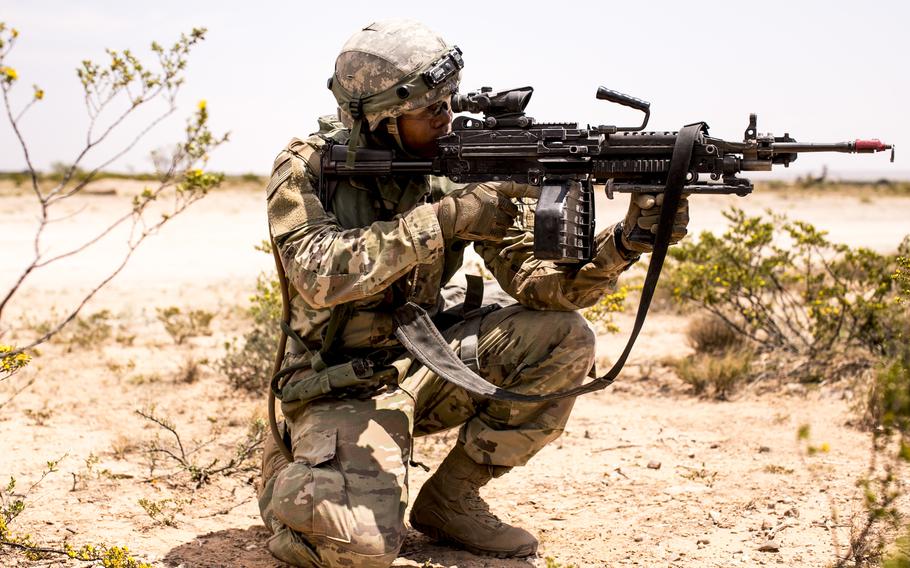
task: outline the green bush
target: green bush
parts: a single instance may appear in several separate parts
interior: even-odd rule
[[[855,346],[877,356],[893,354],[903,348],[899,338],[910,325],[910,317],[898,308],[897,290],[903,279],[893,276],[897,262],[897,256],[879,254],[869,249],[833,243],[821,232],[810,224],[770,213],[768,217],[750,216],[735,208],[723,213],[731,224],[726,232],[719,236],[706,232],[671,249],[671,261],[666,277],[675,299],[704,308],[761,351],[785,352],[816,361],[833,351]],[[904,240],[899,253],[910,251],[910,241]]]
[[[905,302],[910,301],[910,258],[904,257],[897,258],[898,268],[893,276],[894,279],[898,284],[901,296],[901,302]]]
[[[907,528],[904,535],[901,536],[896,540],[891,549],[885,557],[882,564],[882,568],[910,568],[910,528]]]
[[[240,341],[234,340],[225,344],[226,355],[216,363],[216,369],[223,373],[233,387],[250,392],[263,393],[268,386],[277,348],[282,308],[280,287],[276,274],[260,274],[257,280],[255,293],[250,297],[251,304],[248,310],[253,325]]]

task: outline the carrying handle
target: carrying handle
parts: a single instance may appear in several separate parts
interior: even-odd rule
[[[637,127],[610,127],[616,131],[641,131],[646,127],[650,116],[650,103],[641,99],[600,86],[597,91],[596,98],[600,100],[605,100],[641,111],[645,114],[642,124]]]

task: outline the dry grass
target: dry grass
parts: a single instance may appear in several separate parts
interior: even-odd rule
[[[712,314],[703,314],[692,319],[687,329],[687,340],[689,344],[696,352],[701,353],[721,354],[729,351],[742,349],[744,344],[744,338],[735,331],[720,318]]]
[[[713,397],[720,400],[727,400],[739,384],[750,376],[753,353],[746,349],[736,349],[727,351],[718,355],[707,353],[699,353],[693,356],[677,360],[674,364],[675,370],[682,381],[691,386],[696,395],[709,394]]]

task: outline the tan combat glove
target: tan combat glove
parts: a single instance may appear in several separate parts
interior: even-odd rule
[[[621,240],[622,246],[630,251],[638,254],[653,251],[664,194],[657,194],[637,193],[632,195],[629,208],[623,224]],[[689,220],[689,211],[687,195],[683,195],[676,213],[670,244],[678,243],[687,233],[687,227]]]
[[[478,240],[495,241],[502,240],[520,210],[510,199],[533,195],[534,190],[526,186],[509,182],[490,182],[469,185],[448,195],[435,205],[438,218],[445,240],[455,237],[465,240]]]

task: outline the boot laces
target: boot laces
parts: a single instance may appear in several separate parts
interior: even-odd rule
[[[479,487],[473,487],[464,497],[463,505],[466,512],[483,524],[494,529],[500,529],[506,524],[490,511],[489,504],[480,496]]]

